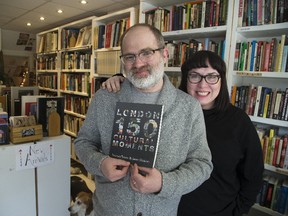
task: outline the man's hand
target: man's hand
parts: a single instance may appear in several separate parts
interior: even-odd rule
[[[131,163],[123,160],[107,157],[102,161],[101,166],[100,168],[104,176],[112,182],[114,182],[125,177],[129,169],[130,164]]]
[[[135,164],[133,165],[131,165],[131,171],[130,184],[133,190],[138,192],[145,193],[159,193],[162,187],[162,176],[160,172],[160,171],[155,168],[150,168],[140,167]],[[141,174],[145,172],[145,175]]]
[[[102,83],[102,87],[103,89],[107,89],[110,92],[115,92],[115,93],[119,91],[120,91],[121,85],[121,84],[125,79],[124,77],[120,76],[112,76],[114,77],[110,77],[109,79]]]

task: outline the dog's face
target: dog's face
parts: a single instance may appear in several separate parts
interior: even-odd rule
[[[93,210],[92,195],[88,193],[84,192],[80,192],[77,196],[75,201],[73,205],[72,205],[67,209],[71,212],[69,213],[76,214],[76,213],[79,215],[89,215],[92,210]]]

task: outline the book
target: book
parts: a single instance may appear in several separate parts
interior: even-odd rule
[[[1,111],[3,112],[0,112],[0,145],[5,144],[9,144],[10,139],[9,134],[8,114],[9,113]]]
[[[62,133],[64,132],[64,97],[60,96],[51,97],[53,96],[50,97],[41,97],[37,98],[37,122],[38,124],[42,124],[43,136],[50,136],[49,131],[49,126],[53,125],[54,126],[52,127],[59,128],[61,134]],[[54,115],[54,112],[57,112],[59,116],[59,120],[57,116],[57,121],[51,121],[50,123],[49,119],[50,115]]]
[[[281,186],[279,193],[279,200],[277,206],[277,211],[282,214],[284,214],[287,207],[288,193],[288,180],[286,179]]]
[[[257,116],[258,116],[258,113],[260,101],[262,89],[262,86],[258,86],[257,89],[256,99],[255,101],[254,114],[252,115]]]
[[[160,136],[161,130],[162,119],[163,111],[163,105],[134,103],[118,102],[117,101],[115,115],[113,123],[112,135],[110,151],[109,155],[112,157],[129,161],[132,163],[136,163],[137,165],[151,168],[154,167],[158,148],[158,144]]]
[[[21,115],[23,116],[28,115],[26,116],[34,115],[36,119],[37,115],[37,98],[42,97],[47,97],[43,95],[25,95],[21,97]]]
[[[282,168],[284,167],[284,163],[287,162],[284,160],[288,158],[284,158],[286,157],[286,153],[288,141],[288,137],[283,137],[282,140],[283,138],[283,142],[281,151],[280,160],[279,167]]]

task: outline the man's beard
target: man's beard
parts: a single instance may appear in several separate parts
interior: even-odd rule
[[[148,65],[146,65],[140,68],[136,69],[132,69],[128,71],[125,71],[126,78],[137,88],[140,89],[147,89],[154,86],[163,78],[164,72],[164,67],[163,60],[161,60],[156,66],[152,67]],[[150,74],[146,77],[139,78],[134,75],[134,72],[135,74],[137,70],[147,70],[149,73]]]

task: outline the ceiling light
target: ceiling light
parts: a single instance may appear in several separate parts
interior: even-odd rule
[[[63,12],[60,8],[58,11],[59,14],[63,13]]]
[[[41,22],[42,21],[46,19],[44,17],[40,17]]]
[[[81,0],[81,4],[87,4],[87,1],[85,0]]]
[[[27,26],[31,26],[32,24],[28,22],[27,25]]]

